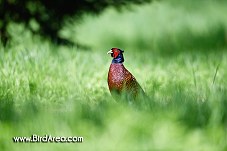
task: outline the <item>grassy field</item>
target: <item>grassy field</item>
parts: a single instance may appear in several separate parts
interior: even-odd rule
[[[136,6],[120,12],[108,8],[101,16],[95,16],[85,15],[80,24],[67,22],[60,34],[74,41],[90,46],[88,50],[70,46],[57,46],[50,42],[34,36],[21,25],[12,24],[8,29],[13,38],[6,47],[0,46],[0,150],[35,150],[151,150],[164,150],[173,151],[177,150],[212,151],[227,151],[227,33],[227,3],[223,1],[199,1],[191,3],[184,1],[172,1],[168,2],[154,2],[140,7]],[[144,106],[137,108],[116,102],[110,95],[107,84],[107,73],[112,58],[105,53],[112,47],[118,47],[125,50],[125,65],[133,74],[153,102],[153,107],[148,109]],[[33,133],[42,136],[46,134],[54,136],[84,136],[84,143],[13,143],[12,136],[31,136]]]

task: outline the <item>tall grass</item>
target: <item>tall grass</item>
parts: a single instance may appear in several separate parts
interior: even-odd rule
[[[206,3],[201,1],[201,5],[182,1],[178,3],[172,2],[156,2],[140,7],[133,7],[133,11],[124,11],[120,13],[110,9],[99,17],[85,16],[84,23],[76,28],[68,26],[62,31],[62,35],[91,46],[91,50],[84,50],[74,47],[58,46],[34,36],[21,25],[12,25],[9,29],[13,38],[6,48],[0,47],[0,150],[115,150],[195,150],[218,151],[227,149],[227,134],[226,130],[227,124],[227,76],[226,25],[225,6],[221,3],[210,1]],[[112,47],[120,47],[125,50],[125,65],[137,79],[153,103],[152,107],[148,109],[144,106],[140,109],[117,102],[111,97],[107,85],[107,72],[112,58],[105,53]],[[13,143],[12,136],[31,136],[33,133],[42,136],[48,134],[55,136],[84,136],[84,142],[78,144],[46,143]],[[73,35],[76,31],[77,36]]]

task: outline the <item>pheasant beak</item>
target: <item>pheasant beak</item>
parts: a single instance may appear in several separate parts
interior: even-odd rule
[[[112,54],[114,52],[111,50],[106,53],[108,54]]]

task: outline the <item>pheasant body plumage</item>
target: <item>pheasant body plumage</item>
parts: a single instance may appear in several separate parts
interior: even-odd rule
[[[123,62],[124,62],[123,51],[120,49],[116,48],[112,48],[108,53],[111,53],[111,55],[113,58],[112,62],[109,69],[108,76],[108,83],[109,89],[112,95],[115,96],[116,96],[115,94],[121,95],[121,94],[125,93],[127,98],[130,101],[135,101],[139,94],[145,95],[144,91],[143,90],[133,75],[124,67]]]

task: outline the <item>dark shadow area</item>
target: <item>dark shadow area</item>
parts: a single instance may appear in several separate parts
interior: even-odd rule
[[[13,122],[18,120],[18,116],[15,110],[15,107],[12,96],[10,95],[5,95],[3,96],[4,95],[0,96],[0,121],[3,122]]]
[[[51,40],[53,42],[59,44],[71,45],[74,43],[69,40],[60,37],[58,33],[62,27],[64,23],[65,18],[73,17],[77,20],[81,18],[82,14],[87,13],[94,14],[98,14],[105,10],[105,8],[112,6],[118,9],[120,9],[124,6],[131,4],[141,4],[146,2],[150,2],[152,0],[135,0],[131,1],[127,0],[115,1],[104,0],[100,1],[82,0],[76,0],[78,1],[70,0],[65,1],[61,0],[52,0],[48,1],[42,0],[37,1],[27,0],[14,1],[2,0],[0,4],[0,22],[1,20],[0,29],[0,35],[2,43],[5,45],[10,38],[7,28],[10,22],[20,23],[24,23],[24,25],[34,33]]]
[[[176,33],[176,37],[173,36],[175,35],[167,35],[162,38],[159,42],[158,49],[161,51],[167,52],[165,54],[169,55],[183,51],[199,51],[207,53],[206,52],[215,50],[221,48],[225,48],[227,43],[226,34],[226,30],[223,24],[218,26],[210,29],[210,31],[206,33],[193,33],[188,29],[186,29],[180,32],[181,33]]]

